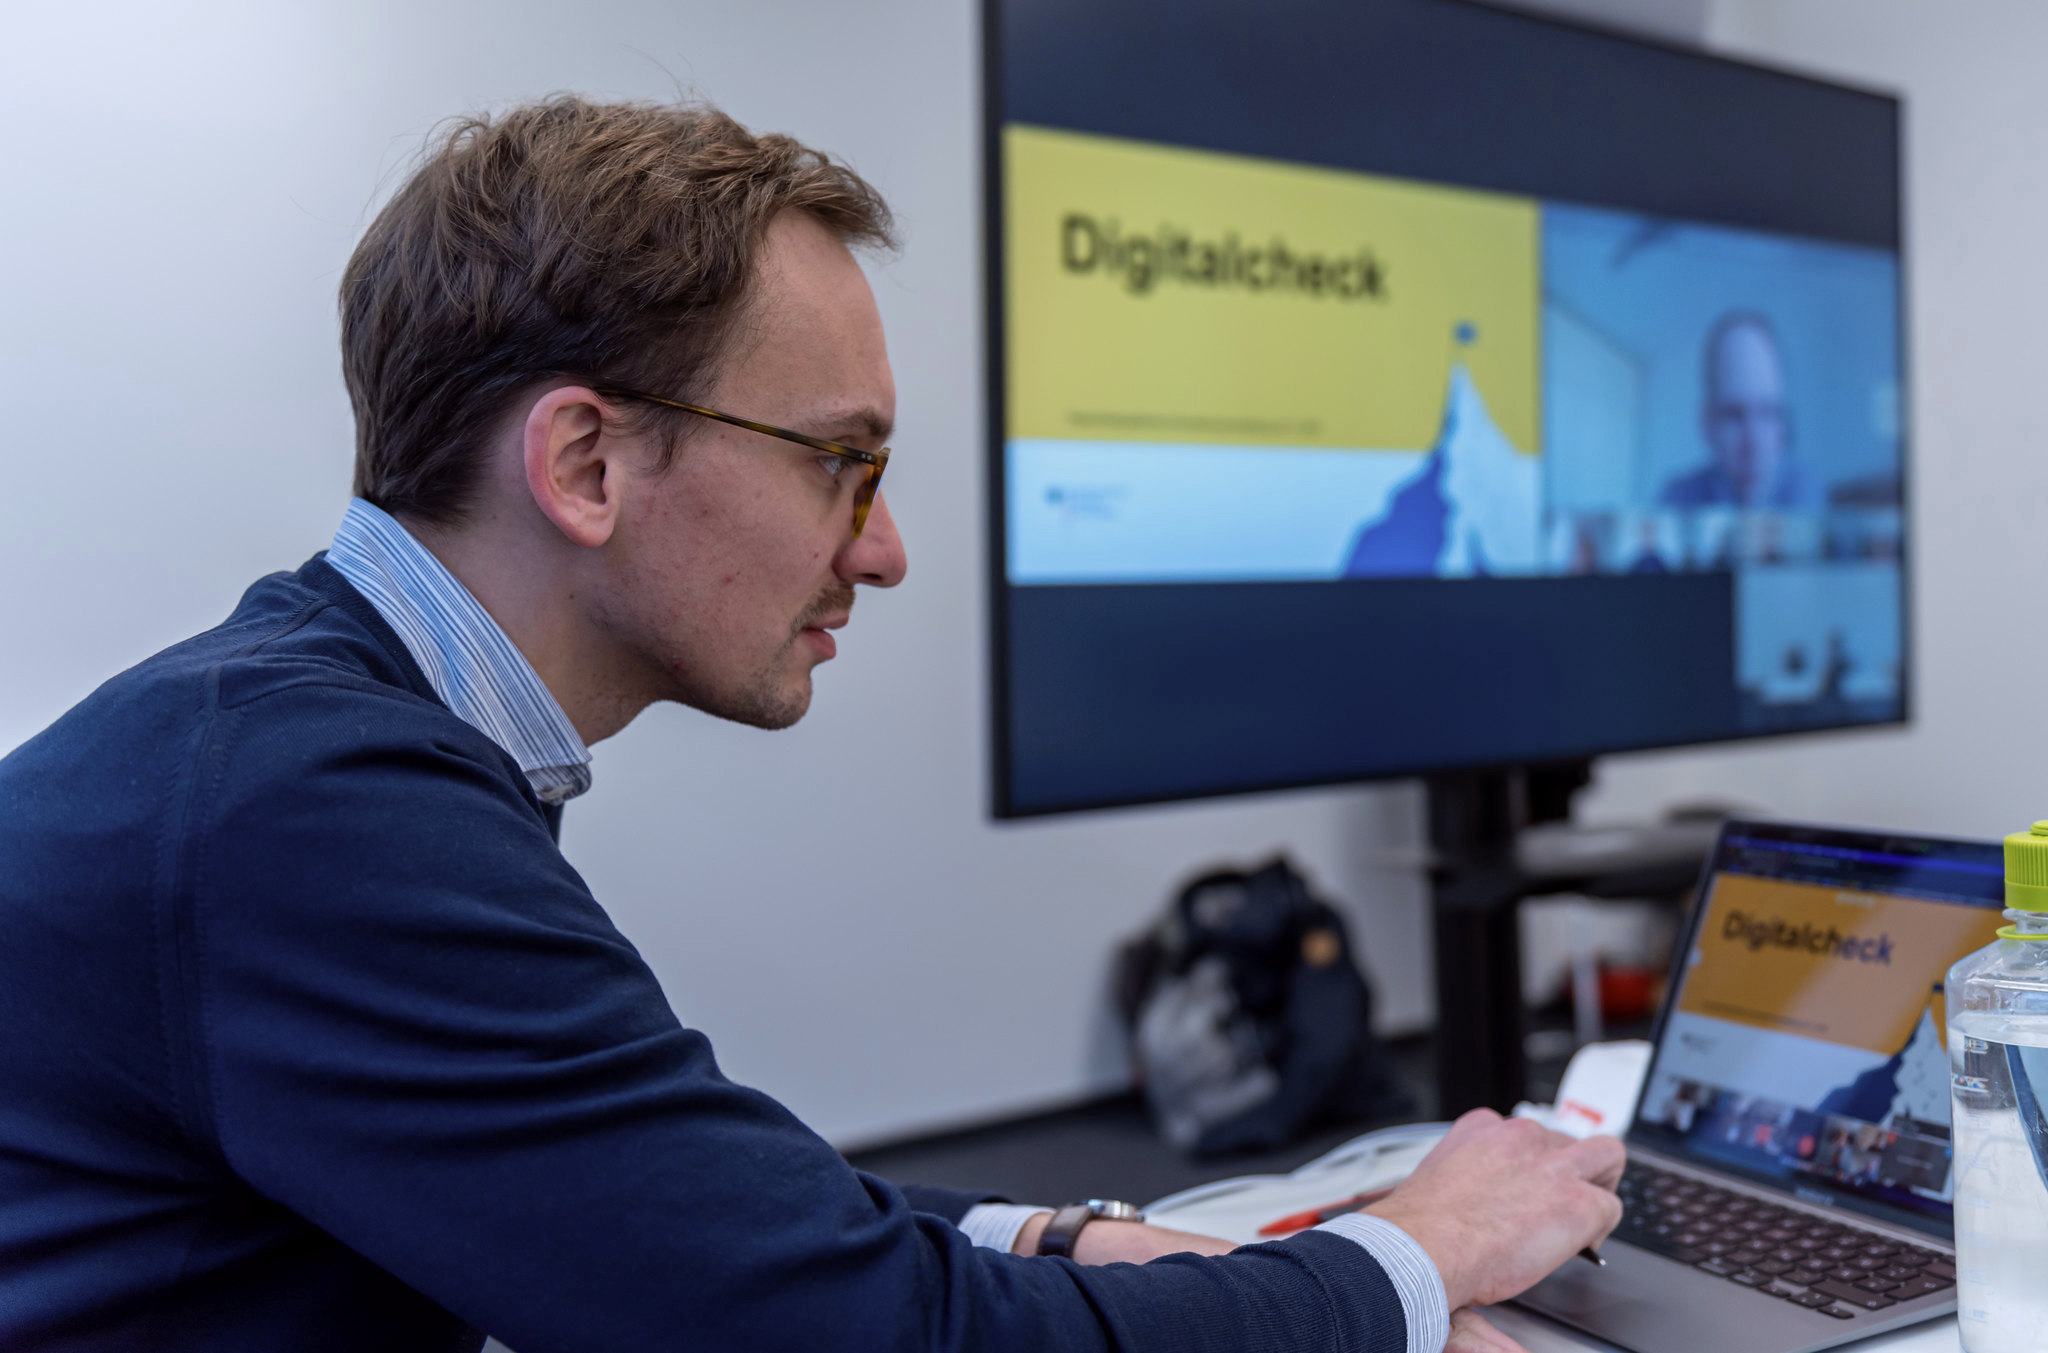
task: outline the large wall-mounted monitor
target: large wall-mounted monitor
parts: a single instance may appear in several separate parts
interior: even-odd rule
[[[1600,753],[1904,720],[1908,683],[1899,103],[1892,97],[1452,0],[990,0],[985,11],[996,812],[1009,815],[1584,757]]]

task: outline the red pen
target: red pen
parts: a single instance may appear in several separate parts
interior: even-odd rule
[[[1259,1228],[1258,1235],[1273,1236],[1314,1227],[1345,1213],[1355,1211],[1385,1197],[1393,1191],[1390,1187],[1352,1196],[1345,1200],[1319,1208],[1291,1214]]]

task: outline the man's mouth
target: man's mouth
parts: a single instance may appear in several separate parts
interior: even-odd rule
[[[799,632],[827,660],[837,655],[836,641],[830,632],[844,627],[850,621],[850,612],[840,611],[810,620],[802,626]]]
[[[812,603],[799,616],[796,627],[796,636],[805,639],[825,660],[837,655],[836,641],[830,632],[842,628],[849,622],[854,598],[851,586],[828,590],[814,597]]]

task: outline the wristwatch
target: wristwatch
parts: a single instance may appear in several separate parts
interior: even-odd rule
[[[1071,1258],[1074,1246],[1081,1230],[1090,1222],[1097,1219],[1142,1222],[1145,1214],[1129,1203],[1113,1200],[1091,1199],[1084,1202],[1065,1206],[1056,1211],[1041,1233],[1037,1243],[1036,1255]]]

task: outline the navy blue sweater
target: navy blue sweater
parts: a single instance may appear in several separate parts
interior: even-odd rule
[[[1315,1233],[1223,1257],[1089,1268],[974,1249],[951,1223],[969,1199],[905,1192],[857,1171],[772,1099],[724,1079],[703,1036],[679,1026],[652,975],[557,849],[548,816],[509,756],[438,702],[399,639],[339,575],[320,559],[255,584],[227,622],[120,675],[0,763],[0,1348],[18,1350],[462,1350],[494,1334],[520,1353],[678,1348],[832,1350],[1335,1349],[1399,1353],[1403,1314],[1385,1273],[1352,1241]]]

